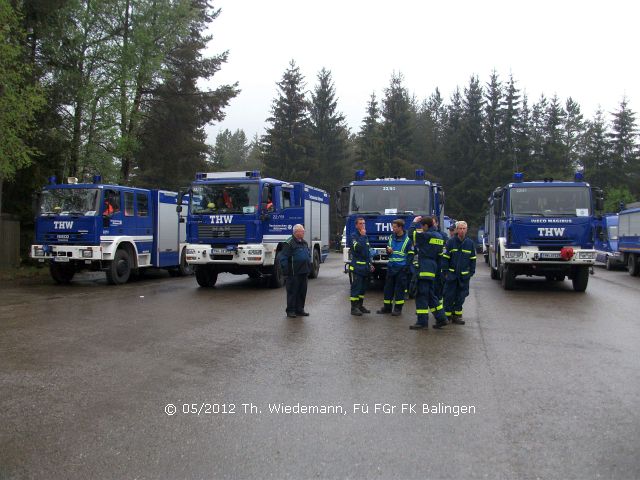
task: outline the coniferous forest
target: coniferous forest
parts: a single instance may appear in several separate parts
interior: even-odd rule
[[[616,211],[620,203],[640,199],[640,165],[639,134],[635,116],[624,96],[613,111],[598,110],[592,118],[586,118],[576,100],[554,96],[527,97],[525,81],[493,71],[483,78],[476,74],[461,81],[450,98],[443,98],[437,89],[426,99],[415,98],[406,87],[401,73],[390,72],[389,84],[370,94],[358,132],[350,131],[340,110],[338,91],[328,67],[318,72],[315,78],[306,79],[293,59],[279,79],[274,79],[274,95],[264,134],[248,139],[243,130],[220,132],[214,142],[208,142],[204,127],[222,121],[225,108],[241,92],[242,84],[221,85],[212,90],[202,89],[202,80],[212,80],[228,59],[226,50],[212,57],[204,56],[220,12],[204,0],[117,0],[93,3],[81,0],[0,1],[0,19],[4,40],[0,47],[0,212],[20,217],[23,228],[23,246],[30,242],[33,214],[32,198],[52,174],[60,178],[75,176],[84,181],[99,173],[105,181],[145,187],[180,189],[189,184],[196,171],[260,169],[264,175],[291,181],[304,181],[332,193],[352,179],[355,169],[365,169],[369,178],[384,176],[412,177],[416,168],[426,169],[428,179],[443,184],[447,195],[446,211],[450,216],[468,221],[473,231],[482,221],[489,192],[510,180],[514,171],[524,172],[526,179],[571,179],[576,169],[582,169],[588,182],[605,190],[607,211]],[[332,218],[332,230],[339,228],[339,219]]]

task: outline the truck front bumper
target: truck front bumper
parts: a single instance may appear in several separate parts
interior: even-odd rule
[[[230,264],[246,266],[262,266],[270,260],[273,265],[273,253],[260,244],[246,245],[241,245],[231,250],[226,248],[212,247],[211,245],[195,244],[188,244],[186,247],[186,260],[188,264],[193,265],[218,264]]]
[[[596,251],[592,249],[574,249],[574,255],[569,259],[565,259],[561,257],[560,251],[542,251],[530,249],[504,249],[502,257],[503,264],[535,264],[558,265],[564,264],[567,265],[594,265],[596,257]]]
[[[90,263],[94,261],[101,261],[103,257],[102,247],[98,246],[62,245],[32,245],[30,249],[30,257],[41,262],[50,261],[59,262],[82,261],[86,263]]]

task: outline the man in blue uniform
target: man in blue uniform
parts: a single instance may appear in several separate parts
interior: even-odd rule
[[[358,217],[355,222],[356,232],[353,233],[350,240],[351,262],[349,268],[352,275],[351,293],[350,297],[351,305],[351,315],[360,316],[364,313],[370,313],[370,310],[366,309],[363,304],[366,289],[369,279],[369,273],[372,269],[371,261],[370,246],[366,232],[365,219],[362,217]]]
[[[391,313],[394,316],[400,316],[405,300],[405,294],[410,266],[413,258],[413,253],[412,244],[408,235],[404,230],[405,223],[403,219],[397,219],[392,222],[392,230],[394,232],[390,235],[387,247],[388,261],[386,277],[384,289],[384,296],[383,307],[376,313],[381,314]]]
[[[286,278],[287,303],[286,312],[287,317],[294,318],[298,316],[310,316],[304,309],[306,298],[308,276],[311,270],[311,256],[309,247],[304,238],[305,229],[302,225],[296,224],[293,228],[293,235],[285,242],[284,246],[279,255],[280,259],[280,265]]]
[[[466,237],[467,231],[467,223],[459,220],[456,224],[456,235],[448,239],[443,256],[442,269],[445,280],[444,291],[444,305],[446,316],[455,324],[464,325],[463,314],[463,304],[469,293],[469,286],[470,278],[475,274],[476,266],[476,252],[474,243],[471,239]]]
[[[431,311],[436,319],[434,328],[439,329],[448,323],[442,307],[437,300],[435,290],[436,273],[439,265],[439,259],[445,243],[440,234],[434,227],[432,218],[418,216],[414,220],[409,232],[413,240],[415,251],[418,256],[418,281],[416,299],[416,308],[417,320],[415,324],[410,326],[411,329],[423,329],[428,327],[428,315]],[[422,232],[418,228],[418,221],[422,226]]]

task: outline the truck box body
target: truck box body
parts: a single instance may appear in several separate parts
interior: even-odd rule
[[[57,280],[64,280],[82,269],[106,270],[110,283],[123,283],[127,281],[132,270],[150,267],[180,269],[186,229],[176,213],[178,193],[162,190],[150,190],[109,184],[71,184],[47,185],[41,193],[40,210],[36,218],[35,244],[31,246],[30,256],[42,262],[52,262],[52,276]],[[119,273],[112,264],[117,254]],[[105,208],[105,202],[109,202],[113,210],[109,212]],[[125,249],[126,255],[116,253]],[[185,272],[186,262],[182,266]]]
[[[631,275],[636,276],[640,273],[640,208],[633,208],[624,210],[619,213],[618,238],[618,249],[622,257],[622,262],[626,265],[628,270]]]
[[[277,179],[260,177],[259,172],[225,172],[199,174],[190,189],[190,199],[187,221],[187,261],[196,268],[196,277],[200,286],[213,286],[220,272],[247,274],[252,277],[267,275],[273,276],[272,287],[281,286],[282,280],[276,258],[284,242],[291,236],[294,224],[302,224],[305,228],[305,238],[312,251],[313,271],[312,278],[317,275],[320,264],[324,262],[329,252],[329,196],[325,191],[297,182],[285,182]]]

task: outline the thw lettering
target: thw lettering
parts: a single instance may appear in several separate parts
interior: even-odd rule
[[[560,237],[564,235],[565,228],[549,227],[540,227],[537,229],[539,233],[539,236],[551,236]]]

